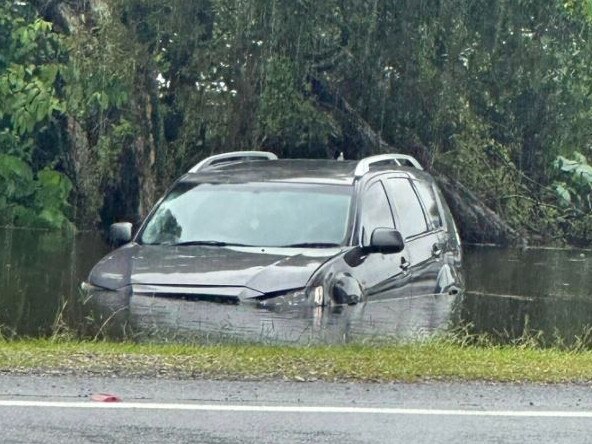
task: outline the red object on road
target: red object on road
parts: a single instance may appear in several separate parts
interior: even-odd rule
[[[97,393],[99,394],[93,394],[90,399],[95,402],[119,402],[123,401],[119,397],[115,395],[102,393]]]

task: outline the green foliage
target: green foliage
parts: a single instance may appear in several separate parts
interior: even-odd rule
[[[126,42],[112,42],[111,33],[122,33],[121,28],[114,23],[107,22],[91,33],[79,33],[74,36],[65,39],[70,61],[62,73],[65,81],[65,95],[69,114],[80,120],[94,119],[101,129],[110,124],[110,112],[123,108],[129,101],[131,92],[133,88],[133,59],[127,58],[122,47]]]
[[[260,137],[263,145],[270,147],[284,155],[299,157],[318,157],[326,154],[326,147],[331,128],[327,116],[319,111],[310,97],[306,97],[302,92],[306,87],[299,84],[295,75],[297,71],[293,62],[286,58],[280,58],[268,61],[265,83],[261,96],[258,119],[260,127]]]
[[[592,113],[592,74],[588,66],[592,53],[592,2],[588,0],[438,0],[385,2],[374,0],[279,1],[253,0],[106,0],[99,11],[82,2],[69,6],[70,33],[56,33],[28,2],[6,2],[0,6],[0,153],[17,158],[29,165],[35,186],[40,186],[40,170],[63,171],[74,180],[70,198],[62,191],[53,195],[76,203],[77,223],[88,226],[115,209],[112,196],[135,202],[140,194],[155,193],[205,155],[226,150],[266,148],[285,156],[324,157],[340,150],[351,159],[369,154],[378,145],[363,142],[372,131],[402,152],[411,146],[425,147],[425,162],[467,184],[483,201],[517,228],[544,241],[566,240],[584,244],[592,239],[586,220],[590,211],[587,164],[576,152],[590,145]],[[58,0],[44,14],[62,24]],[[20,205],[39,213],[38,199],[30,198]]]
[[[60,57],[61,45],[59,37],[53,33],[51,23],[36,17],[34,10],[26,4],[8,2],[0,6],[0,212],[0,223],[56,229],[72,227],[67,217],[69,196],[73,185],[67,177],[51,168],[57,159],[48,153],[44,153],[37,138],[50,136],[60,131],[56,117],[66,110],[57,90],[58,78],[63,67]],[[50,162],[40,165],[34,165],[34,158],[49,157]]]
[[[560,156],[555,160],[554,165],[556,181],[552,184],[562,209],[558,218],[559,226],[564,232],[564,236],[573,243],[584,245],[588,244],[592,235],[592,168],[583,154],[575,152],[572,159]]]
[[[117,123],[114,123],[107,134],[102,135],[97,144],[96,150],[98,157],[96,164],[100,172],[105,183],[110,184],[115,183],[118,171],[113,165],[117,165],[123,147],[129,146],[133,141],[136,136],[134,126],[128,121],[123,119]]]
[[[54,112],[63,110],[60,101],[55,94],[54,85],[58,70],[56,65],[36,67],[35,66],[11,65],[0,79],[0,94],[2,106],[0,110],[0,119],[7,116],[16,135],[21,137],[33,133],[38,124],[42,124],[53,116]]]
[[[592,21],[592,0],[564,0],[563,7],[571,14],[582,17]]]
[[[575,205],[576,207],[584,212],[592,213],[592,168],[583,154],[575,151],[573,160],[559,155],[554,164],[554,167],[564,181],[555,182],[555,188],[560,199],[565,206]]]
[[[63,111],[63,105],[57,94],[56,81],[62,65],[59,58],[60,46],[59,38],[52,31],[52,25],[34,16],[34,11],[25,5],[10,5],[0,6],[0,130],[4,137],[0,138],[0,151],[14,154],[27,159],[31,159],[35,145],[33,139],[36,133],[44,129],[55,115]]]
[[[73,228],[66,215],[69,208],[66,202],[72,189],[72,184],[68,178],[62,174],[48,169],[42,170],[35,175],[28,164],[15,156],[0,154],[0,207],[2,211],[0,218],[2,224],[54,229]]]

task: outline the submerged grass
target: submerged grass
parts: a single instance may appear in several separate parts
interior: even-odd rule
[[[100,342],[84,342],[68,340],[30,340],[0,341],[0,373],[30,373],[115,375],[140,377],[235,379],[283,379],[301,381],[323,380],[332,381],[403,381],[407,382],[431,380],[481,380],[507,382],[592,382],[592,350],[563,350],[556,348],[543,349],[525,346],[464,345],[452,340],[433,339],[425,342],[403,344],[291,347],[236,344],[226,345],[170,345]]]

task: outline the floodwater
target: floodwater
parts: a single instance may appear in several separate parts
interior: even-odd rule
[[[265,310],[245,305],[232,305],[141,297],[132,298],[129,308],[106,320],[95,313],[90,314],[79,293],[79,285],[96,261],[109,251],[98,234],[86,233],[68,237],[58,233],[0,229],[0,333],[5,336],[37,337],[66,332],[124,334],[142,340],[252,341],[274,343],[325,343],[362,342],[394,337],[409,339],[461,325],[475,333],[488,333],[502,340],[511,341],[528,333],[550,338],[561,337],[568,343],[592,326],[592,252],[575,250],[552,250],[538,249],[518,250],[489,247],[470,247],[465,249],[464,263],[467,292],[463,297],[443,295],[410,298],[332,309]]]

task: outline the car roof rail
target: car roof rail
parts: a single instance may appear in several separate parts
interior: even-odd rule
[[[205,169],[223,164],[246,161],[261,160],[276,160],[278,159],[277,155],[269,152],[259,151],[235,151],[211,156],[203,160],[194,166],[188,173],[196,173]]]
[[[370,168],[373,164],[390,162],[395,164],[398,166],[410,166],[423,171],[422,165],[413,157],[408,155],[392,153],[394,154],[385,154],[368,157],[361,160],[358,163],[355,170],[355,177],[360,178],[369,172]]]

